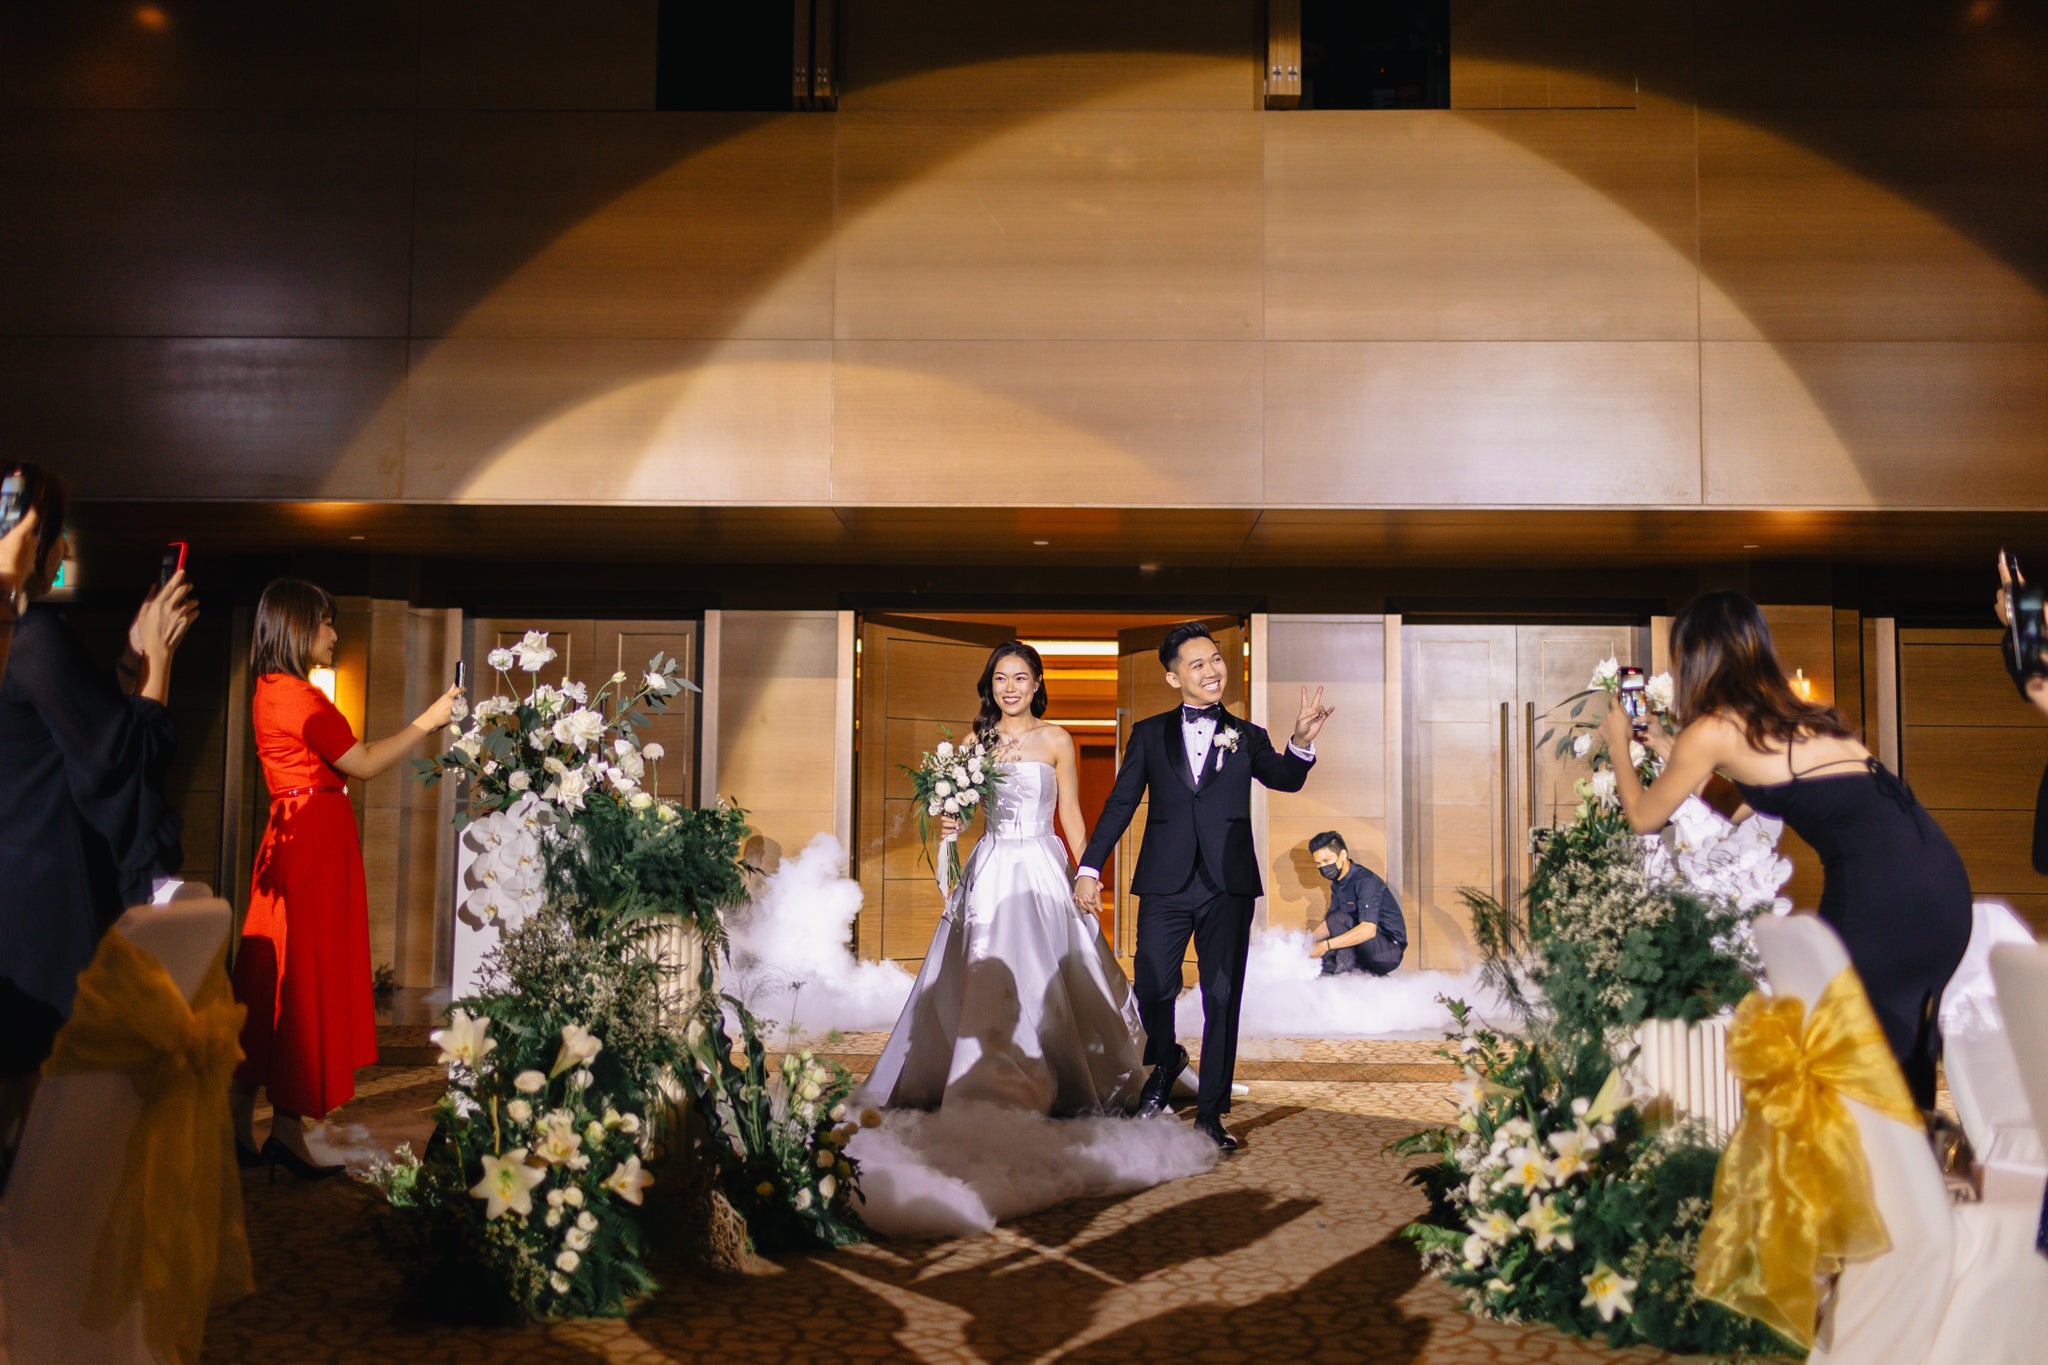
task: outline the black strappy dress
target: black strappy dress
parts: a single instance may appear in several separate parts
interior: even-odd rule
[[[1941,995],[1966,949],[1972,926],[1972,898],[1966,869],[1951,841],[1897,776],[1873,759],[1824,764],[1779,784],[1735,784],[1755,811],[1781,818],[1820,855],[1825,875],[1818,913],[1841,937],[1919,1106],[1933,1109],[1939,1036],[1935,1018]]]

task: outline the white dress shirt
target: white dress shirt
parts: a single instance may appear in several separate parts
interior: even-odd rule
[[[1210,762],[1215,738],[1219,728],[1217,718],[1206,715],[1190,720],[1184,707],[1181,714],[1184,748],[1187,755],[1191,780],[1199,787],[1204,773],[1204,764]],[[1295,743],[1290,737],[1286,748],[1295,755],[1311,762],[1316,758],[1313,744],[1304,747]],[[1083,866],[1077,869],[1077,878],[1099,879],[1099,869]]]

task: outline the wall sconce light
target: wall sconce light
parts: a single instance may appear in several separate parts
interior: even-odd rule
[[[1792,692],[1802,700],[1807,701],[1813,700],[1814,692],[1814,682],[1804,677],[1803,668],[1798,668],[1789,683]]]
[[[334,702],[336,695],[336,670],[331,667],[314,667],[308,671],[308,681],[326,696],[329,701]]]

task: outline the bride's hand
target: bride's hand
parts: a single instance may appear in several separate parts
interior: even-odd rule
[[[1078,877],[1074,884],[1074,899],[1077,904],[1090,913],[1100,915],[1100,886],[1099,879],[1091,877]]]
[[[941,816],[940,825],[942,833],[942,840],[953,840],[957,838],[961,830],[961,825],[957,818],[950,815]]]

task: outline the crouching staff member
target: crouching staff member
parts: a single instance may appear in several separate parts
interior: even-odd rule
[[[1406,947],[1405,923],[1397,899],[1381,877],[1350,858],[1346,844],[1339,833],[1329,830],[1312,837],[1309,848],[1320,873],[1332,883],[1329,909],[1322,924],[1315,929],[1312,955],[1321,959],[1323,975],[1358,971],[1384,976],[1399,966]]]

